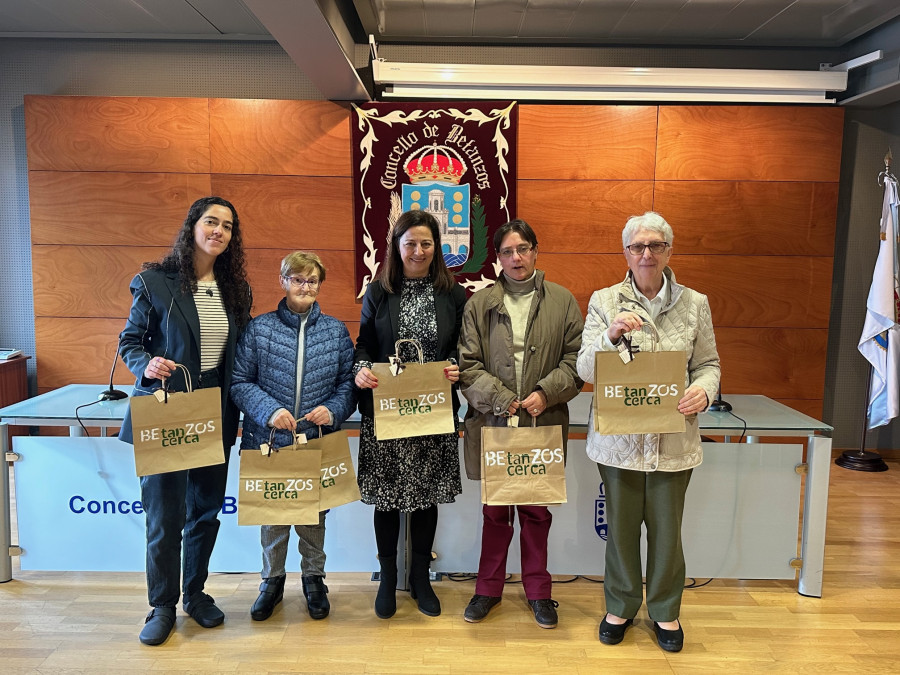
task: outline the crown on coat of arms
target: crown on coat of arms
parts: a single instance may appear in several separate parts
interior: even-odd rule
[[[404,165],[404,169],[413,184],[436,181],[453,184],[459,184],[467,168],[457,152],[445,146],[435,143],[430,146],[426,146],[415,151],[409,155]]]

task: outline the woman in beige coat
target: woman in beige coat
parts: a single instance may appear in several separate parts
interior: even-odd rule
[[[618,645],[642,604],[641,525],[646,525],[648,542],[646,580],[647,607],[660,647],[667,651],[681,651],[684,635],[678,619],[685,576],[685,566],[681,540],[681,526],[685,496],[693,467],[703,461],[697,417],[713,399],[719,383],[720,367],[707,297],[677,283],[668,263],[672,254],[673,231],[659,214],[649,212],[629,219],[623,231],[624,254],[630,270],[622,283],[595,292],[590,300],[582,344],[577,361],[578,375],[587,382],[594,382],[594,352],[614,350],[627,333],[639,348],[650,349],[642,326],[649,323],[657,332],[661,350],[687,352],[687,368],[684,392],[677,409],[686,416],[686,430],[682,433],[611,436],[593,432],[593,419],[588,425],[587,454],[598,464],[605,488],[609,531],[606,549],[604,588],[607,612],[599,628],[600,642]]]

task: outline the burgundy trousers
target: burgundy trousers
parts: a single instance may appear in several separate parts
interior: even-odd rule
[[[508,551],[514,532],[513,525],[516,509],[519,517],[522,579],[527,600],[551,599],[552,580],[547,568],[548,538],[552,517],[547,506],[499,506],[483,505],[483,528],[480,561],[476,585],[476,594],[497,597],[502,596],[505,580]]]

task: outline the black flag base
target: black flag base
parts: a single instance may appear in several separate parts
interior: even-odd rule
[[[875,452],[865,451],[849,450],[843,452],[839,457],[835,459],[835,464],[843,468],[851,470],[869,472],[876,472],[887,471],[888,467],[879,454]]]

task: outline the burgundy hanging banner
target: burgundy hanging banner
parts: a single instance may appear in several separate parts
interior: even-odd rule
[[[441,227],[442,252],[448,267],[471,293],[492,284],[501,270],[490,242],[496,228],[516,217],[516,173],[517,103],[466,102],[463,107],[434,103],[370,103],[354,108],[352,136],[354,179],[355,261],[356,287],[359,299],[378,272],[394,222],[406,210],[422,209],[434,215]]]

